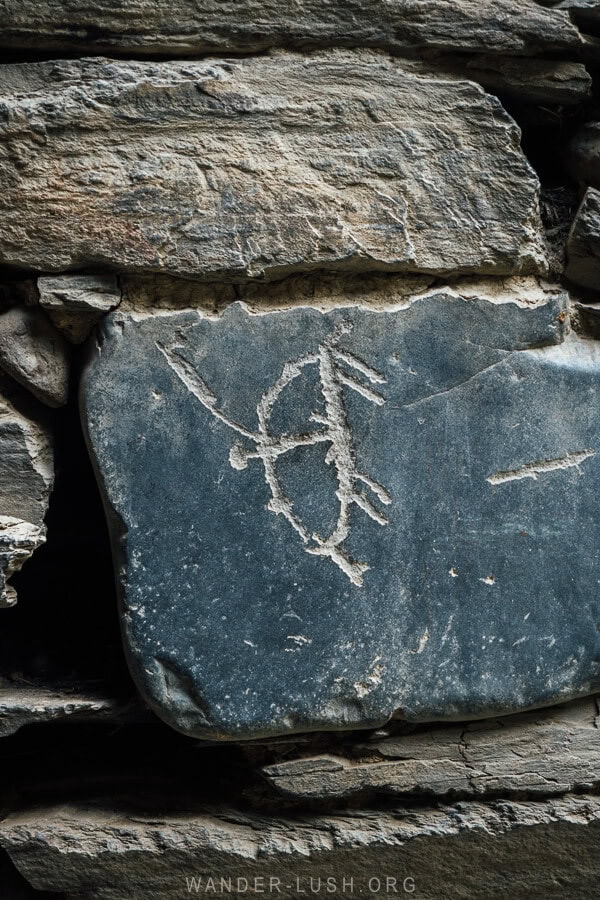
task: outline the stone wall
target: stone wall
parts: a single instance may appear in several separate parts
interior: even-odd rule
[[[0,750],[4,764],[0,842],[0,896],[114,900],[199,896],[490,897],[589,897],[597,893],[600,810],[600,402],[600,3],[595,0],[354,0],[106,2],[0,3],[0,639]]]

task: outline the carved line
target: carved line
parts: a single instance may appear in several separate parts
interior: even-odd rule
[[[528,463],[516,469],[498,472],[486,478],[489,483],[496,485],[527,478],[537,479],[538,475],[574,467],[582,474],[579,466],[586,460],[596,455],[596,451],[592,449],[588,449],[577,452],[568,453],[561,457]]]
[[[280,376],[262,396],[257,406],[258,432],[252,432],[225,414],[217,405],[216,396],[189,362],[181,356],[182,345],[165,346],[156,342],[157,347],[185,386],[205,407],[212,415],[228,427],[254,443],[254,448],[250,449],[237,442],[230,450],[229,461],[233,469],[245,469],[250,459],[260,459],[264,468],[265,481],[270,490],[269,510],[285,518],[299,535],[306,546],[306,552],[331,559],[355,585],[361,586],[369,564],[352,559],[342,545],[350,533],[350,509],[354,504],[381,526],[390,522],[358,486],[358,482],[367,487],[381,504],[390,505],[391,497],[384,487],[357,469],[352,434],[343,403],[343,388],[347,387],[371,402],[381,406],[386,400],[383,396],[342,369],[342,363],[375,384],[383,384],[387,379],[347,350],[340,350],[337,345],[341,335],[351,330],[349,323],[343,323],[320,345],[317,352],[286,363]],[[277,458],[298,447],[315,445],[322,442],[330,442],[330,447],[325,458],[326,463],[335,467],[338,487],[335,493],[341,508],[333,532],[326,539],[315,533],[310,535],[302,522],[294,512],[293,503],[283,490],[276,468]],[[301,435],[273,435],[268,432],[274,406],[284,389],[310,365],[317,365],[325,407],[325,415],[313,413],[310,419],[324,428]]]

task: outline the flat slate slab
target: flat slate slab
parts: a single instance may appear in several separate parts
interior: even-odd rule
[[[254,314],[238,302],[213,318],[195,311],[156,313],[115,311],[104,320],[100,349],[94,344],[82,387],[83,417],[109,511],[122,595],[122,619],[129,662],[140,690],[162,719],[188,734],[217,739],[244,739],[290,732],[378,726],[396,712],[413,721],[478,717],[541,705],[600,689],[599,352],[596,343],[564,335],[565,295],[551,295],[535,306],[460,297],[450,289],[440,289],[387,313],[354,305],[325,312],[305,307]]]
[[[526,55],[577,52],[583,43],[567,12],[542,8],[533,0],[430,0],[371,0],[367,5],[361,0],[297,0],[292,4],[247,0],[242,4],[228,0],[158,0],[149,5],[145,0],[92,3],[87,0],[69,0],[67,13],[63,0],[46,0],[42,5],[31,0],[3,0],[0,27],[0,47],[63,50],[82,53],[115,52],[125,55],[161,54],[171,57],[211,53],[256,52],[276,47],[371,46],[403,51],[452,49],[461,52],[484,52],[494,55]],[[572,0],[561,5],[567,8],[592,4],[587,0]]]
[[[538,207],[539,182],[519,146],[519,129],[497,101],[473,83],[410,71],[410,67],[372,50],[310,54],[291,54],[199,62],[155,63],[95,59],[50,61],[0,69],[0,263],[56,273],[98,265],[137,273],[154,272],[207,280],[271,277],[317,269],[503,275],[544,271],[546,258]]]

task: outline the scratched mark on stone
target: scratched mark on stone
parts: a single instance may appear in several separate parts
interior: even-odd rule
[[[498,472],[487,477],[488,482],[495,485],[528,478],[537,480],[538,475],[575,467],[581,475],[580,465],[589,458],[596,455],[596,451],[592,449],[586,449],[581,451],[567,453],[561,457],[528,463],[516,469]]]
[[[381,407],[386,399],[370,385],[387,383],[383,376],[349,351],[339,346],[340,337],[353,329],[351,323],[341,323],[323,342],[315,352],[284,364],[280,377],[262,395],[257,406],[258,431],[252,431],[231,418],[218,407],[216,396],[191,364],[180,353],[185,345],[175,344],[168,347],[155,343],[171,368],[187,388],[213,416],[253,445],[235,442],[229,454],[230,465],[237,470],[244,470],[251,459],[262,461],[266,483],[272,493],[268,505],[270,511],[285,518],[301,538],[307,553],[328,558],[357,586],[362,586],[364,573],[370,568],[368,563],[351,558],[344,545],[351,532],[350,510],[355,505],[382,527],[390,521],[374,503],[389,505],[392,501],[390,494],[383,486],[357,468],[353,436],[344,405],[344,389],[352,390],[368,401]],[[293,502],[284,492],[277,469],[277,459],[298,447],[315,445],[320,443],[330,443],[324,462],[335,467],[337,482],[336,496],[339,503],[338,519],[328,537],[309,532],[294,510]],[[303,434],[271,434],[270,425],[273,408],[286,388],[310,366],[317,366],[325,409],[324,414],[313,412],[309,419],[321,428]],[[366,490],[370,491],[376,502],[367,494]]]

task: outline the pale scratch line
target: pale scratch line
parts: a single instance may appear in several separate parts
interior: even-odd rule
[[[165,358],[170,367],[180,379],[190,392],[218,419],[229,427],[245,437],[254,439],[253,433],[228,417],[217,406],[217,398],[190,363],[181,356],[175,355],[176,351],[175,347],[167,348],[156,340],[155,344],[157,348]]]
[[[356,504],[368,515],[381,526],[389,524],[389,521],[385,515],[381,513],[365,495],[359,492],[355,492],[352,496],[352,500]]]
[[[365,363],[353,354],[346,350],[335,349],[334,356],[341,361],[345,363],[367,377],[371,382],[381,384],[386,383],[386,378],[374,369]]]
[[[592,448],[580,451],[567,453],[561,457],[528,463],[514,470],[501,471],[487,477],[487,481],[494,485],[530,478],[537,480],[538,475],[574,467],[578,469],[583,462],[597,454]]]
[[[343,384],[361,395],[366,399],[381,407],[385,402],[385,398],[380,394],[367,386],[362,384],[349,375],[340,371],[338,374],[338,380]]]
[[[372,490],[375,495],[379,498],[381,502],[387,505],[391,504],[392,498],[385,488],[377,482],[367,476],[363,473],[358,473],[357,478]]]

